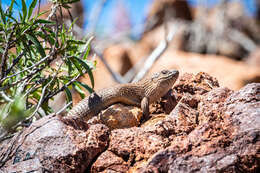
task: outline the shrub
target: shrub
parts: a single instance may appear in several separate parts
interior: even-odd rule
[[[35,115],[43,116],[53,112],[48,103],[51,98],[60,92],[65,91],[67,96],[67,102],[71,103],[72,97],[70,91],[73,87],[82,94],[82,87],[91,92],[94,85],[92,70],[95,64],[87,59],[90,49],[90,43],[91,39],[85,39],[79,40],[74,37],[72,33],[74,20],[69,28],[62,24],[58,23],[57,14],[61,8],[65,8],[69,11],[70,4],[79,0],[54,0],[52,11],[47,19],[38,18],[46,12],[35,14],[36,9],[37,0],[33,0],[27,9],[25,0],[21,0],[22,4],[22,9],[17,18],[14,14],[13,7],[16,1],[12,0],[10,6],[5,10],[0,3],[0,15],[1,19],[0,28],[0,116],[0,122],[3,128],[9,132],[16,129],[23,122],[30,123],[35,119]],[[91,87],[76,80],[86,72],[90,78],[92,86]],[[55,20],[49,20],[50,18]]]

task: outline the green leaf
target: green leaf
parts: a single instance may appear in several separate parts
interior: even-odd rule
[[[38,100],[41,98],[41,94],[40,96],[41,93],[37,91],[35,92],[34,93],[33,91],[32,96]]]
[[[24,22],[26,18],[27,14],[27,7],[25,1],[26,0],[22,0],[22,10],[23,14],[22,18],[22,22]]]
[[[13,7],[13,3],[14,5],[15,0],[12,0],[10,6],[9,7],[9,11],[8,15],[11,15],[12,13]]]
[[[1,21],[5,24],[6,24],[6,20],[4,12],[2,8],[2,3],[0,3],[0,9]]]
[[[62,7],[66,9],[70,9],[72,7],[66,4],[62,4]]]
[[[80,40],[67,40],[67,43],[68,45],[73,44],[85,44],[85,42]]]
[[[74,81],[76,82],[86,89],[89,93],[92,93],[93,91],[93,89],[89,87],[89,86],[79,81]]]
[[[10,13],[8,16],[7,14],[8,22],[11,18],[15,23],[19,23],[18,22],[13,16],[12,17]]]
[[[37,0],[33,0],[29,7],[28,16],[27,15],[27,20],[29,20],[35,7],[37,3]]]
[[[26,34],[27,38],[33,42],[36,47],[36,48],[41,55],[43,57],[47,56],[46,55],[44,50],[42,46],[36,37],[33,35]]]
[[[78,19],[79,18],[75,18],[72,22],[68,30],[68,32],[71,32],[73,27],[75,23]]]
[[[32,107],[26,110],[25,110],[24,114],[26,115],[24,115],[27,119],[27,117],[31,116],[32,113],[36,110],[36,106],[32,106]]]
[[[8,114],[8,112],[12,103],[13,102],[10,102],[6,104],[2,106],[1,105],[0,114],[0,121],[2,121],[5,117],[6,119],[6,117]]]
[[[36,21],[35,19],[35,24],[39,23],[40,24],[56,24],[54,23],[56,22],[47,20],[41,19],[37,19]]]
[[[72,101],[72,95],[70,91],[66,86],[65,89],[67,99],[69,102]]]
[[[50,10],[46,10],[46,11],[41,12],[36,16],[34,16],[35,19],[38,18],[44,14],[48,13]]]
[[[71,61],[75,66],[81,75],[83,75],[82,69],[81,68],[75,56],[72,56],[70,59]]]
[[[81,0],[70,0],[66,1],[63,1],[62,4],[71,4],[79,1]]]
[[[26,101],[24,97],[20,94],[16,96],[13,102],[12,101],[10,105],[7,104],[9,111],[7,116],[2,120],[2,124],[5,129],[9,131],[12,127],[21,121],[25,119],[26,115],[25,114],[26,106],[25,108]]]
[[[85,93],[84,92],[80,87],[80,85],[76,82],[73,83],[74,85],[75,90],[79,93],[82,99],[85,97]]]
[[[22,20],[22,18],[23,18],[21,13],[19,11],[20,20]]]
[[[71,75],[72,69],[73,71],[72,66],[71,61],[70,61],[67,59],[65,59],[65,62],[68,67],[68,74]]]
[[[90,49],[90,45],[91,41],[95,38],[94,37],[90,37],[87,42],[86,45],[87,45],[86,48],[85,54],[83,55],[83,59],[86,59],[89,53]]]
[[[86,69],[91,81],[92,88],[94,88],[94,79],[93,74],[90,67],[89,66],[86,62],[81,59],[77,57],[74,58]]]

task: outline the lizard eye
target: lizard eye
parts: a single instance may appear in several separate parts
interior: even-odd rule
[[[169,71],[165,70],[160,71],[163,73],[161,74],[167,74],[167,72]]]

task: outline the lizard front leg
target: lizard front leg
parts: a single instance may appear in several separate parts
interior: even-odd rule
[[[143,118],[147,118],[149,114],[149,101],[148,97],[144,97],[141,102],[141,108],[143,112]]]

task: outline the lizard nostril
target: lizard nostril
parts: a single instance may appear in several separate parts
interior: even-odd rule
[[[177,70],[172,70],[172,73],[175,75],[179,75],[179,71]]]

